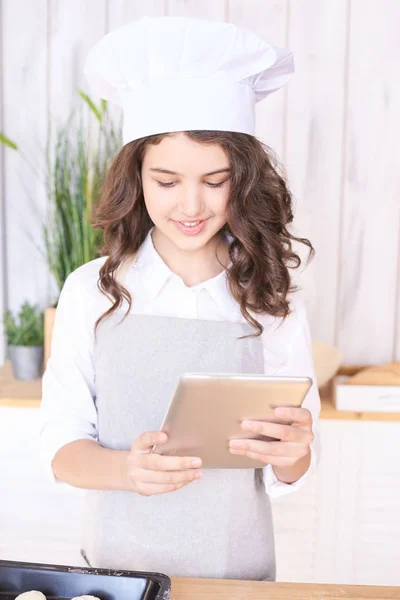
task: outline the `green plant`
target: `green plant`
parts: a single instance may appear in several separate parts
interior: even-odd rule
[[[107,102],[102,101],[99,109],[85,93],[79,92],[84,102],[79,113],[74,113],[64,128],[58,132],[53,156],[49,159],[49,221],[44,230],[44,234],[48,264],[60,291],[69,274],[82,265],[98,257],[102,242],[102,232],[93,228],[91,221],[93,210],[99,199],[103,182],[111,161],[122,146],[121,127],[115,125],[108,112]]]
[[[26,302],[22,305],[18,314],[14,315],[9,311],[4,312],[4,324],[8,341],[8,345],[13,346],[42,346],[44,342],[44,315],[36,305],[32,305]]]
[[[48,201],[48,217],[43,229],[46,259],[60,292],[69,273],[98,256],[102,245],[102,232],[93,227],[91,221],[93,210],[99,199],[103,182],[110,163],[122,146],[122,132],[121,121],[116,123],[110,114],[107,102],[102,99],[99,108],[84,91],[78,91],[83,103],[72,113],[66,123],[56,134],[53,142],[49,142],[46,156],[47,169],[46,178]],[[16,144],[0,132],[0,143],[20,152]],[[29,163],[28,159],[21,153],[25,161]]]
[[[0,132],[0,143],[4,144],[6,146],[10,147],[11,149],[18,150],[18,148],[16,144],[11,140],[4,135],[4,134]]]

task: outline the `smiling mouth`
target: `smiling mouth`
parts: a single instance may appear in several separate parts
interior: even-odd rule
[[[193,220],[182,220],[174,219],[174,222],[179,223],[185,226],[186,227],[194,227],[209,220],[210,218],[211,217],[206,217],[208,218]]]
[[[208,219],[207,217],[206,219],[196,220],[181,221],[179,220],[173,221],[180,231],[186,235],[197,235],[203,232],[206,226]]]
[[[193,222],[185,221],[179,221],[179,223],[180,223],[186,227],[195,227],[199,225],[199,224],[203,222],[203,220],[198,220],[200,221],[191,221]]]

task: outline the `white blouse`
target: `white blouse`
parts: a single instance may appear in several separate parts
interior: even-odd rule
[[[104,264],[106,257],[102,257],[80,267],[67,278],[59,299],[52,338],[51,353],[43,378],[43,388],[41,408],[41,451],[43,460],[52,477],[51,463],[56,453],[63,446],[78,439],[92,439],[97,441],[97,424],[95,378],[93,359],[94,337],[93,329],[96,321],[110,306],[110,301],[97,288],[100,267]],[[135,267],[130,270],[124,284],[133,296],[132,313],[222,321],[245,322],[238,305],[229,292],[225,272],[197,285],[187,287],[181,278],[171,271],[155,250],[150,232],[140,250]],[[280,326],[283,319],[269,316],[255,316],[265,328],[262,336],[265,374],[307,376],[312,378],[313,384],[303,404],[313,415],[315,440],[312,445],[312,455],[311,466],[305,475],[295,483],[287,484],[279,481],[270,464],[264,468],[264,480],[266,491],[271,497],[288,493],[299,488],[316,466],[319,453],[319,421],[320,401],[314,370],[311,340],[305,306],[299,293],[291,294],[290,301],[292,312]],[[126,311],[127,304],[121,308]]]

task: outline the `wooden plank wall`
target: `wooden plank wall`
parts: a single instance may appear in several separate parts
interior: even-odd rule
[[[294,50],[296,74],[289,86],[257,106],[257,135],[277,152],[286,167],[296,206],[296,231],[310,238],[318,252],[314,261],[298,278],[306,293],[313,337],[339,345],[348,364],[372,363],[400,359],[400,183],[398,173],[400,146],[396,140],[400,122],[400,87],[397,60],[400,50],[397,24],[400,20],[400,2],[394,0],[184,0],[36,0],[1,0],[1,121],[6,134],[19,143],[32,164],[30,168],[15,152],[2,150],[0,171],[4,219],[0,223],[6,241],[0,255],[3,290],[7,288],[6,302],[15,310],[26,297],[45,306],[54,290],[40,251],[41,234],[36,211],[46,219],[46,191],[34,170],[41,167],[41,153],[54,124],[63,120],[77,100],[77,89],[86,86],[81,70],[88,49],[103,34],[144,15],[180,15],[230,21],[261,34],[267,41]]]

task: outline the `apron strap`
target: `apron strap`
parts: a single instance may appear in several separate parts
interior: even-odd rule
[[[116,280],[120,285],[124,286],[126,278],[130,270],[134,265],[136,261],[137,257],[137,251],[136,253],[129,255],[123,260],[118,268],[116,275]]]

